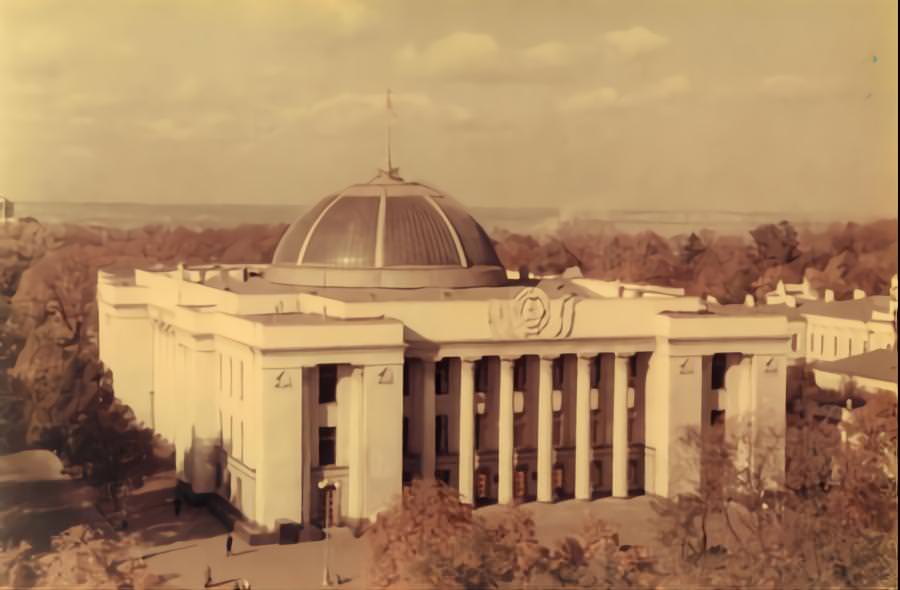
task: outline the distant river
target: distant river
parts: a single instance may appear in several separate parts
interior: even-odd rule
[[[799,219],[795,213],[761,212],[755,213],[720,211],[652,211],[630,210],[608,211],[561,211],[557,209],[519,209],[495,207],[471,207],[471,212],[489,232],[500,227],[514,232],[540,234],[554,231],[561,222],[574,219],[625,232],[652,231],[668,237],[708,228],[727,234],[744,234],[757,225],[789,219],[797,226],[822,227],[834,219],[805,217]],[[33,217],[44,223],[68,223],[114,227],[127,229],[149,224],[180,225],[194,229],[236,226],[242,224],[266,224],[289,223],[308,208],[295,205],[239,205],[229,204],[195,205],[191,204],[89,203],[16,202],[15,209],[16,217]]]

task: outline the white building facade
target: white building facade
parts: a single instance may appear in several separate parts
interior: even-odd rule
[[[436,477],[459,489],[462,500],[473,504],[652,493],[667,497],[698,487],[700,450],[680,442],[689,429],[703,432],[720,419],[733,437],[783,433],[790,334],[784,315],[741,317],[711,313],[705,302],[674,289],[642,287],[583,279],[509,280],[483,230],[456,200],[426,185],[404,181],[392,171],[327,197],[287,229],[269,266],[219,266],[99,273],[98,284],[101,359],[113,372],[115,392],[143,422],[175,444],[177,476],[197,494],[219,494],[259,527],[271,530],[284,522],[361,524],[389,505],[413,477]],[[783,472],[783,451],[768,468],[775,479]],[[320,489],[322,481],[341,484]]]

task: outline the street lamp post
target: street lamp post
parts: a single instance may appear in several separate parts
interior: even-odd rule
[[[332,585],[331,574],[329,564],[330,535],[327,528],[332,524],[329,520],[329,513],[325,505],[323,522],[324,521],[323,531],[325,536],[325,553],[322,586],[329,587]],[[337,491],[340,487],[340,482],[325,479],[318,482],[318,488],[324,491],[331,489]]]

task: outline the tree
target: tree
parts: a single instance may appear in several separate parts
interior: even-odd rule
[[[647,554],[642,548],[620,548],[617,535],[602,521],[588,518],[582,534],[568,537],[551,548],[537,542],[534,523],[527,511],[517,506],[506,507],[491,519],[473,514],[471,506],[460,503],[458,493],[441,482],[414,480],[408,494],[379,516],[368,532],[370,557],[369,584],[374,587],[495,588],[501,585],[524,586],[534,583],[543,586],[575,586],[589,588],[616,588],[647,585],[654,579]]]
[[[851,421],[840,426],[849,432],[844,440],[837,425],[810,417],[792,420],[785,437],[788,461],[784,483],[769,482],[757,468],[740,467],[736,460],[739,445],[749,442],[740,438],[716,439],[713,432],[701,438],[694,431],[685,436],[685,444],[703,447],[703,478],[699,491],[655,502],[662,526],[661,538],[679,548],[664,564],[670,585],[771,588],[820,588],[897,587],[897,495],[896,398],[877,397],[855,412]],[[781,441],[771,436],[754,441],[754,453],[763,457],[781,448]]]

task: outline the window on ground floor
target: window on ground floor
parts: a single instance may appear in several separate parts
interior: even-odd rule
[[[601,380],[601,356],[597,355],[591,360],[590,365],[590,388],[599,388]]]
[[[488,498],[490,494],[490,479],[489,472],[485,470],[481,470],[477,472],[475,489],[477,498],[482,499]]]
[[[603,423],[603,413],[599,410],[591,411],[591,438],[593,446],[600,446],[603,441],[603,429],[602,431]]]
[[[525,465],[516,466],[514,482],[514,497],[519,499],[524,498],[528,495],[528,467]]]

